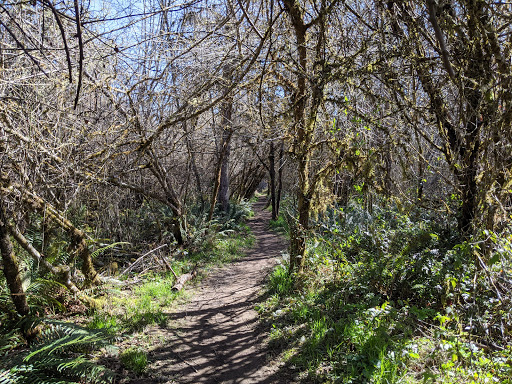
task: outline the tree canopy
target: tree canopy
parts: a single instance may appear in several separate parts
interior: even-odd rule
[[[354,199],[370,215],[375,207],[387,206],[412,215],[421,212],[439,215],[456,233],[456,243],[478,245],[470,263],[485,271],[495,262],[496,238],[505,238],[510,225],[512,181],[512,49],[512,5],[508,2],[476,0],[296,0],[92,1],[14,0],[0,3],[0,247],[4,275],[18,314],[29,313],[21,265],[30,259],[74,293],[103,282],[94,251],[113,243],[129,242],[134,249],[165,242],[183,250],[193,248],[200,223],[206,223],[205,232],[215,223],[215,211],[228,215],[232,203],[252,198],[257,190],[268,189],[273,220],[285,216],[290,229],[288,273],[298,277],[307,270],[308,242],[321,231],[323,220],[338,211],[340,221]]]

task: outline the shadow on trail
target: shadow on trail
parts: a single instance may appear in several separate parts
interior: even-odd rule
[[[240,303],[235,305],[225,306],[220,312],[214,309],[207,309],[191,312],[173,317],[174,321],[193,315],[196,320],[193,325],[186,327],[181,327],[176,332],[172,340],[168,340],[166,347],[152,352],[153,359],[158,359],[157,365],[158,369],[165,372],[165,380],[178,383],[261,383],[268,384],[290,382],[279,377],[282,376],[275,372],[264,372],[265,366],[268,362],[268,349],[261,347],[263,340],[262,329],[258,327],[258,318],[245,321],[243,325],[236,322],[232,323],[229,318],[240,316],[239,312],[246,310],[246,303]],[[259,301],[259,297],[252,302],[253,306]]]
[[[165,329],[155,330],[163,339],[164,345],[151,351],[149,356],[152,363],[151,375],[155,379],[138,380],[131,383],[190,383],[199,384],[210,383],[243,384],[257,383],[266,384],[291,383],[284,373],[279,371],[277,367],[269,365],[269,351],[264,341],[268,331],[268,326],[262,326],[253,307],[264,300],[262,293],[266,277],[280,255],[280,251],[287,247],[278,235],[268,231],[269,213],[263,210],[264,201],[260,200],[254,207],[257,216],[248,223],[257,241],[255,247],[248,252],[247,256],[213,272],[194,292],[194,297],[170,316],[169,327]]]

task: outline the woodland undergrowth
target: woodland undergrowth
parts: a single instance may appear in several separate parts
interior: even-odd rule
[[[406,213],[391,204],[374,205],[372,211],[365,210],[360,202],[353,201],[343,209],[332,209],[316,222],[315,230],[309,236],[307,255],[307,272],[299,276],[289,275],[286,255],[272,274],[268,286],[268,300],[257,309],[270,328],[270,346],[303,383],[512,383],[512,314],[510,310],[512,297],[512,236],[509,227],[498,234],[486,231],[470,241],[462,242],[454,220],[418,209]]]
[[[153,342],[143,335],[147,326],[167,324],[172,307],[177,299],[183,296],[182,291],[172,290],[177,277],[195,270],[197,282],[211,267],[231,261],[243,255],[243,250],[251,246],[254,240],[245,221],[252,213],[250,203],[231,203],[229,212],[216,211],[213,222],[206,222],[207,209],[191,208],[189,215],[189,243],[184,247],[176,247],[166,224],[172,221],[168,210],[143,204],[135,211],[126,210],[125,217],[138,218],[138,229],[129,240],[136,240],[136,245],[120,243],[119,232],[111,239],[109,245],[98,248],[92,253],[102,277],[103,285],[82,292],[92,298],[94,305],[86,305],[70,292],[52,276],[35,265],[28,256],[24,257],[23,250],[17,250],[24,268],[31,315],[22,319],[16,315],[4,281],[0,281],[0,383],[121,383],[144,375],[149,362],[148,353]],[[53,232],[43,245],[44,234],[38,232],[35,217],[34,228],[30,228],[31,240],[54,262],[71,262],[70,257],[58,232]],[[78,263],[72,267],[79,280],[80,267]],[[77,215],[86,221],[87,213],[80,209]]]

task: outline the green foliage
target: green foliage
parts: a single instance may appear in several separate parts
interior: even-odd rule
[[[67,265],[70,259],[69,248],[71,241],[68,236],[63,230],[47,220],[43,216],[38,213],[34,213],[30,215],[29,224],[26,230],[25,235],[26,239],[51,263],[55,265]],[[21,255],[25,255],[23,258],[27,264],[31,266],[30,273],[35,277],[46,277],[39,275],[39,266],[33,263],[33,259],[26,255],[24,250],[17,248],[16,253]]]
[[[21,348],[20,339],[15,339],[13,335],[20,332],[11,332],[9,337],[10,343],[4,344],[2,350],[11,350],[4,356],[5,368],[0,373],[0,383],[86,383],[97,384],[114,382],[114,373],[103,366],[98,364],[90,359],[90,354],[102,348],[107,348],[111,346],[113,338],[100,331],[89,330],[71,323],[42,319],[26,319],[17,325],[20,330],[30,331],[35,339],[31,343],[29,348]]]
[[[147,354],[143,351],[139,349],[135,348],[130,348],[120,353],[120,360],[124,367],[138,374],[142,374],[146,371],[148,363]]]
[[[108,294],[108,301],[104,302],[102,308],[96,311],[91,317],[87,325],[88,329],[100,329],[109,334],[113,335],[130,332],[140,331],[149,325],[157,324],[165,326],[169,317],[163,311],[164,308],[170,306],[181,293],[172,290],[174,278],[171,274],[150,274],[136,286],[128,290],[130,291],[110,288]],[[179,267],[176,267],[176,271],[180,271]]]
[[[510,333],[512,326],[510,308],[510,289],[512,237],[506,233],[496,234],[485,232],[482,240],[462,243],[451,225],[440,222],[438,218],[420,211],[408,216],[393,208],[374,207],[373,212],[364,211],[359,204],[352,203],[343,210],[332,210],[317,222],[316,235],[310,237],[307,250],[307,273],[291,277],[283,264],[275,269],[268,284],[268,300],[257,309],[270,326],[270,343],[290,368],[298,370],[301,381],[311,383],[476,383],[498,382],[509,383],[512,376]]]
[[[0,273],[0,329],[16,312],[14,306],[11,299],[9,289],[8,291],[7,283],[3,274],[4,273]]]
[[[119,321],[117,317],[104,312],[95,312],[85,327],[88,329],[102,330],[104,332],[110,335],[116,335],[120,333],[122,329],[122,326]]]
[[[269,224],[271,229],[288,234],[289,232],[289,226],[288,222],[283,215],[279,215],[276,221],[272,220],[271,220]]]
[[[189,232],[188,248],[192,253],[201,254],[204,250],[215,246],[219,236],[228,238],[236,235],[237,232],[247,233],[248,228],[245,222],[253,213],[250,202],[243,200],[239,203],[231,201],[228,212],[221,211],[219,206],[215,209],[213,218],[211,222],[207,221],[209,209],[208,203],[202,208],[197,204],[190,207],[188,214]]]
[[[145,200],[136,208],[130,208],[122,210],[119,215],[120,224],[115,233],[108,233],[106,235],[118,241],[123,240],[133,244],[144,244],[158,240],[162,240],[168,232],[166,226],[169,216],[173,214],[160,203],[154,202],[149,202]],[[125,230],[129,228],[129,232]]]
[[[280,264],[274,270],[270,277],[269,283],[268,283],[270,291],[278,295],[285,295],[290,293],[294,288],[294,281],[292,277],[288,272],[284,265]]]
[[[246,200],[243,200],[239,202],[235,202],[231,201],[227,212],[222,211],[218,205],[214,212],[214,221],[218,228],[219,232],[232,231],[238,231],[242,230],[244,224],[247,219],[253,216],[252,206],[250,202]]]
[[[62,284],[52,279],[38,278],[34,277],[26,289],[27,300],[32,313],[51,313],[64,312],[71,302],[79,303]],[[15,312],[7,286],[3,275],[0,275],[0,328],[2,323],[10,320],[15,316]]]
[[[345,210],[331,212],[328,219],[320,225],[321,231],[319,241],[325,244],[322,248],[326,249],[329,254],[326,258],[335,260],[335,268],[341,268],[348,264],[352,274],[361,278],[354,283],[360,289],[380,295],[389,300],[402,300],[421,306],[440,308],[444,305],[451,281],[463,279],[471,270],[465,250],[456,245],[457,236],[447,226],[443,226],[432,218],[424,215],[417,221],[392,209],[383,209],[377,206],[371,215],[357,204],[350,204]]]
[[[125,245],[130,243],[124,242],[115,242],[108,245],[101,247],[97,249],[91,253],[91,258],[94,259],[105,252],[114,248],[119,245]]]
[[[65,295],[67,288],[62,284],[54,280],[38,278],[32,282],[26,291],[28,302],[33,311],[49,311],[56,312],[65,310],[65,306],[61,296],[59,293]]]

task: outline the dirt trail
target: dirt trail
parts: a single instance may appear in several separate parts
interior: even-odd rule
[[[163,346],[151,352],[151,372],[153,377],[159,377],[158,382],[182,384],[187,383],[199,384],[204,383],[244,384],[257,383],[269,384],[278,383],[291,383],[279,371],[278,367],[269,363],[267,356],[267,350],[264,342],[265,330],[258,326],[258,319],[254,306],[260,301],[265,279],[280,253],[286,246],[283,239],[267,229],[270,214],[263,209],[264,200],[260,199],[254,207],[257,216],[248,222],[256,238],[256,245],[247,252],[247,256],[222,268],[216,270],[196,288],[192,292],[193,297],[189,302],[178,308],[171,318],[172,328],[159,335]]]

